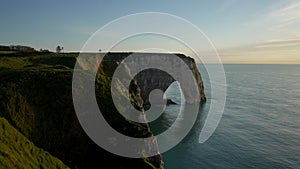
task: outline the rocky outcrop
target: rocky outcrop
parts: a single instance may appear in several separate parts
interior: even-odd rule
[[[192,81],[187,81],[179,82],[183,87],[181,88],[183,93],[184,93],[185,99],[187,103],[193,103],[199,101],[206,101],[206,97],[205,97],[203,84],[200,73],[198,71],[195,61],[191,58],[181,54],[162,54],[140,53],[135,55],[136,59],[133,59],[133,62],[137,62],[139,67],[147,67],[147,60],[138,58],[141,54],[143,58],[147,58],[150,60],[157,60],[157,64],[162,64],[162,66],[169,66],[167,70],[171,72],[167,72],[163,70],[150,68],[151,69],[146,69],[137,74],[134,78],[136,80],[139,87],[141,91],[141,96],[144,102],[143,103],[144,108],[146,109],[150,108],[149,95],[154,89],[159,89],[165,92],[172,83],[176,81],[173,76],[176,75],[183,77],[188,76],[183,73],[183,67],[182,63],[185,63],[193,74],[199,90],[200,100],[196,100],[193,96],[194,96],[193,90],[190,89],[194,86]],[[177,59],[172,59],[175,57],[180,58],[183,62],[178,61]]]
[[[166,104],[169,105],[176,105],[177,103],[170,99],[166,99]]]

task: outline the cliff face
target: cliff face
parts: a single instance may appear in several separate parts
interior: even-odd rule
[[[75,63],[75,59],[76,55],[62,55],[50,54],[45,56],[5,58],[0,56],[0,115],[8,120],[11,124],[36,145],[46,150],[72,168],[91,168],[95,166],[110,166],[110,168],[163,168],[162,156],[158,155],[153,157],[147,158],[134,159],[122,157],[112,154],[104,150],[94,143],[85,133],[81,127],[76,116],[72,100],[72,70]],[[96,95],[99,107],[105,118],[110,125],[119,132],[132,137],[147,137],[152,135],[147,124],[135,123],[126,119],[118,113],[111,97],[111,90],[110,82],[115,70],[123,59],[127,57],[130,53],[109,53],[103,60],[99,68],[96,80]],[[155,70],[148,72],[140,73],[131,84],[131,101],[137,109],[146,109],[149,103],[148,99],[148,95],[151,89],[158,88],[165,90],[175,80],[164,72],[160,72]],[[187,64],[193,72],[197,81],[201,95],[201,100],[205,101],[203,85],[201,77],[196,67],[194,60],[183,55],[179,55]],[[152,72],[160,76],[151,77]],[[150,77],[151,83],[146,83]],[[152,146],[157,146],[151,142]]]
[[[115,169],[128,168],[162,168],[163,163],[160,155],[148,158],[126,158],[115,155],[104,150],[94,143],[86,134],[79,123],[73,106],[72,95],[72,70],[75,63],[75,55],[60,55],[52,54],[46,55],[30,57],[0,57],[0,116],[8,120],[12,125],[37,146],[44,149],[54,156],[58,158],[71,168],[93,168],[97,166],[101,168],[108,166]],[[96,86],[97,100],[101,103],[99,107],[110,125],[120,132],[133,137],[146,137],[152,134],[147,125],[141,125],[130,122],[119,115],[113,104],[110,94],[110,83],[112,72],[117,66],[116,62],[105,62],[101,67],[96,79]]]
[[[189,86],[185,86],[182,90],[184,94],[187,103],[192,103],[196,101],[201,101],[205,103],[206,99],[204,91],[204,88],[201,76],[196,66],[194,59],[181,54],[176,54],[176,56],[173,54],[157,54],[145,53],[137,55],[145,55],[149,60],[158,58],[155,56],[159,56],[160,62],[164,62],[164,65],[170,65],[170,68],[168,68],[172,73],[183,77],[186,76],[181,70],[182,64],[177,61],[170,58],[174,57],[178,57],[186,63],[194,75],[195,80],[196,78],[197,85],[199,90],[200,100],[195,100]],[[175,80],[169,73],[162,70],[154,69],[147,69],[137,74],[134,78],[137,82],[140,89],[140,93],[143,101],[143,105],[146,110],[150,106],[149,99],[149,95],[151,91],[155,89],[159,89],[165,92],[167,89]],[[136,66],[147,67],[147,62],[143,62]],[[192,85],[188,82],[179,85]]]

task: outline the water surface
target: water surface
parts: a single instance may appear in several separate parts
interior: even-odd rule
[[[163,154],[166,169],[188,169],[211,168],[296,168],[300,168],[300,65],[224,65],[227,81],[227,99],[224,114],[217,129],[210,139],[202,144],[198,143],[198,138],[212,99],[218,99],[210,97],[210,87],[209,78],[205,72],[203,65],[198,65],[205,85],[205,92],[208,98],[206,103],[202,105],[200,112],[195,125],[186,138],[179,144],[171,150]],[[179,105],[172,105],[167,107],[166,111],[163,116],[150,126],[157,131],[165,129],[173,123],[177,115]],[[180,91],[176,90],[176,86],[168,91],[168,96],[177,102],[180,102]]]

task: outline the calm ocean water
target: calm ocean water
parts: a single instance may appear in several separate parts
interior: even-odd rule
[[[208,100],[202,107],[196,123],[186,138],[179,144],[169,151],[163,154],[166,169],[189,169],[212,168],[263,168],[267,169],[272,168],[300,168],[300,65],[224,65],[227,81],[227,99],[224,113],[219,125],[215,132],[209,140],[202,144],[198,143],[199,135],[205,119],[211,100],[217,98],[211,98],[209,78],[205,72],[203,65],[198,65],[205,85],[205,90]],[[177,116],[179,105],[171,105],[166,108],[166,112],[160,119],[161,124],[160,128],[168,128]],[[180,94],[175,85],[168,92],[168,97],[177,102],[180,102]]]

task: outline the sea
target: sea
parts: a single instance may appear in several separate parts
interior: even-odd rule
[[[199,143],[199,136],[211,104],[211,100],[216,99],[211,97],[210,84],[210,80],[204,65],[197,65],[203,80],[207,99],[206,103],[202,104],[194,126],[183,140],[170,150],[162,154],[164,162],[165,169],[212,169],[216,168],[227,169],[248,169],[252,168],[267,169],[279,169],[300,168],[300,65],[224,65],[227,84],[227,94],[225,107],[223,115],[217,128],[211,137],[205,143]],[[159,128],[166,129],[172,125],[178,114],[178,110],[182,104],[166,106],[165,111],[162,116],[160,123],[153,128]],[[170,86],[165,95],[179,104],[181,100],[181,91],[176,83]]]

